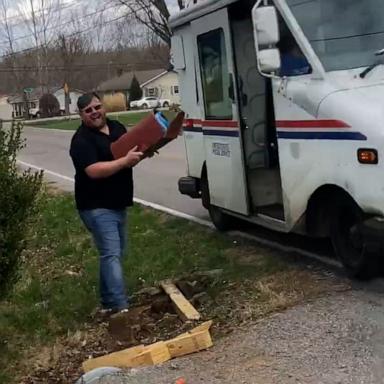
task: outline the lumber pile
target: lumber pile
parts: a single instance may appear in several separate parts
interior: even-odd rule
[[[84,371],[88,372],[96,368],[105,367],[132,368],[163,363],[171,359],[176,358],[198,352],[209,348],[213,345],[210,333],[210,328],[212,325],[212,321],[207,321],[187,332],[167,341],[162,341],[146,346],[142,344],[117,352],[111,353],[104,356],[89,359],[83,362],[82,366]],[[160,286],[169,297],[178,316],[183,322],[193,322],[201,319],[201,315],[186,298],[176,285],[171,281],[167,280],[160,283]],[[124,319],[117,317],[110,320],[110,333],[117,332],[117,330],[120,335],[124,332],[130,341],[136,340],[133,334],[137,325],[133,324],[149,307],[143,307],[130,310],[131,318]]]
[[[96,358],[86,360],[82,365],[84,371],[88,372],[94,369],[107,366],[112,367],[127,368],[131,368],[159,364],[174,358],[183,356],[208,349],[213,345],[209,330],[213,321],[208,321],[195,328],[188,332],[182,334],[173,339],[163,342],[158,342],[148,346],[141,345]]]

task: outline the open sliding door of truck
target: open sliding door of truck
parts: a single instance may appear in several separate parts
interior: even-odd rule
[[[191,25],[196,43],[196,54],[198,66],[197,70],[199,93],[203,98],[201,115],[204,119],[196,123],[201,127],[204,138],[205,153],[211,204],[231,211],[247,215],[249,212],[241,133],[236,102],[236,91],[232,48],[228,12],[226,7],[193,21]]]

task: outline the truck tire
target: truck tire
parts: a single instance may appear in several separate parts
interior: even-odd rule
[[[364,215],[360,208],[351,200],[346,198],[338,198],[332,205],[330,210],[331,214],[330,231],[331,229],[331,239],[336,255],[343,265],[349,277],[357,279],[368,279],[374,276],[378,271],[378,256],[369,252],[365,249],[363,238],[359,230],[359,225],[363,223]]]
[[[233,218],[225,213],[223,211],[220,207],[215,206],[210,203],[210,199],[209,186],[207,178],[204,174],[201,180],[201,187],[202,201],[203,205],[208,211],[212,222],[217,229],[222,232],[229,230],[233,227]]]

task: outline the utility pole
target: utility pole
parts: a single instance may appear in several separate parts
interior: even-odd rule
[[[63,89],[64,87],[65,104],[65,115],[68,116],[69,116],[70,112],[69,109],[70,101],[70,95],[69,88],[67,82],[66,83],[65,81]]]
[[[114,61],[109,61],[108,64],[108,71],[107,69],[108,75],[108,79],[110,79],[111,78],[110,67],[113,62]]]
[[[34,90],[31,88],[24,88],[23,91],[24,110],[24,118],[27,119],[29,118],[29,99],[28,94],[29,94]]]

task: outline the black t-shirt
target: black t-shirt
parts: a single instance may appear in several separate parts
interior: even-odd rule
[[[110,145],[126,132],[126,128],[120,123],[114,120],[107,120],[110,134],[108,135],[91,128],[81,125],[74,135],[71,142],[70,153],[76,172],[75,179],[75,197],[78,210],[86,210],[99,208],[116,209],[122,209],[133,204],[133,186],[132,169],[128,168],[124,169],[109,177],[97,179],[90,178],[85,171],[87,167],[95,163],[114,160],[111,152]]]

